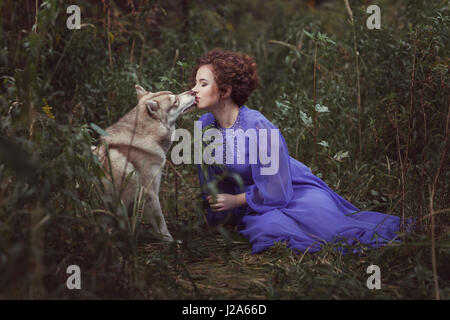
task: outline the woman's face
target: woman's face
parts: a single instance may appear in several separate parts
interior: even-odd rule
[[[201,110],[207,110],[213,108],[219,104],[220,98],[218,87],[214,79],[214,75],[211,65],[203,65],[197,70],[196,77],[196,83],[194,88],[192,88],[196,95],[196,107]]]

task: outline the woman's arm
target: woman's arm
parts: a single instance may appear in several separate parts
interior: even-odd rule
[[[236,195],[228,194],[217,194],[215,199],[212,195],[207,196],[208,203],[213,211],[217,212],[234,209],[234,208],[243,206],[247,204],[246,197],[245,193],[241,193]]]

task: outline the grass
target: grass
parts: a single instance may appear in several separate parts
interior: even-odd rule
[[[151,269],[152,279],[163,277],[160,281],[161,287],[153,283],[160,290],[156,292],[156,298],[169,299],[235,299],[239,300],[254,299],[434,299],[434,288],[429,237],[412,233],[403,243],[397,243],[375,250],[367,250],[360,254],[341,254],[334,250],[334,245],[325,245],[320,252],[296,254],[283,243],[277,243],[268,250],[259,254],[252,254],[250,244],[231,227],[212,229],[201,223],[192,223],[197,217],[188,209],[179,211],[179,219],[175,220],[173,215],[168,216],[168,225],[175,238],[184,240],[182,244],[171,245],[140,239],[138,254],[142,269]],[[437,240],[438,270],[441,299],[448,299],[450,291],[450,276],[446,268],[450,260],[450,246],[447,236]],[[371,265],[379,265],[381,272],[381,290],[369,290],[366,283],[370,275],[366,270]],[[161,195],[168,195],[172,185],[165,180],[162,185]],[[182,208],[186,197],[181,196],[179,208]],[[167,287],[166,279],[171,279],[171,285]],[[149,298],[148,292],[143,294],[143,298]],[[164,282],[167,290],[162,290]]]
[[[228,237],[219,233],[199,235],[191,239],[195,244],[195,250],[187,249],[183,243],[180,248],[169,248],[157,243],[143,245],[138,253],[146,262],[146,268],[150,265],[154,268],[160,267],[159,261],[164,257],[170,261],[177,260],[177,263],[169,267],[171,277],[174,281],[178,299],[235,299],[239,300],[254,299],[433,299],[434,293],[429,248],[430,244],[422,239],[411,240],[402,244],[370,251],[362,255],[341,255],[333,251],[332,246],[324,247],[322,251],[317,253],[295,254],[282,243],[277,243],[268,250],[260,254],[251,254],[251,248],[247,241],[231,230]],[[445,269],[449,259],[448,244],[441,243],[439,257],[440,293],[442,299],[449,299],[449,276]],[[379,265],[381,272],[381,290],[369,290],[365,284],[370,275],[366,272],[368,265]],[[164,292],[157,298],[171,298],[170,293]]]

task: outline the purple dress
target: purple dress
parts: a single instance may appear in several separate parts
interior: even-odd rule
[[[231,216],[238,227],[239,232],[252,244],[252,253],[258,253],[269,248],[277,241],[285,242],[289,248],[301,252],[314,252],[320,250],[322,244],[339,241],[352,245],[359,242],[374,248],[379,247],[396,238],[400,225],[399,217],[371,211],[361,211],[334,191],[323,181],[312,173],[310,169],[302,163],[289,156],[287,145],[281,133],[279,133],[278,154],[278,168],[274,174],[264,174],[261,168],[269,168],[269,163],[258,160],[249,161],[249,156],[255,155],[254,142],[249,145],[249,138],[245,137],[245,149],[235,143],[237,139],[225,133],[224,158],[228,150],[234,148],[234,164],[219,165],[213,164],[207,166],[207,175],[198,164],[199,178],[205,200],[207,192],[205,186],[226,170],[232,174],[237,174],[242,178],[243,186],[239,185],[234,178],[222,179],[217,185],[219,193],[238,194],[244,192],[248,205],[234,209],[230,212],[213,212],[209,207],[207,218],[209,224],[214,226],[223,222],[227,216]],[[252,129],[278,129],[258,111],[242,105],[237,119],[232,128],[245,130]],[[220,128],[210,112],[199,117],[203,129],[209,125],[221,129],[222,133],[227,131]],[[273,136],[267,135],[267,154],[272,155],[275,150],[271,150]],[[262,139],[266,136],[258,137],[258,152]]]

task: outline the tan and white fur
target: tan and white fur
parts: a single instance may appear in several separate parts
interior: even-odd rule
[[[156,236],[160,239],[166,241],[174,241],[168,229],[160,207],[159,194],[162,170],[165,164],[167,151],[170,147],[172,134],[175,129],[175,123],[178,117],[192,107],[195,101],[195,94],[190,90],[177,95],[167,91],[152,93],[147,91],[140,86],[135,85],[138,101],[138,105],[105,131],[110,135],[101,137],[99,146],[94,150],[103,166],[106,178],[114,183],[115,190],[121,190],[125,181],[125,187],[120,195],[128,209],[134,202],[136,191],[139,186],[138,175],[140,176],[140,185],[144,188],[145,204],[143,210],[143,219],[150,223]],[[111,169],[107,158],[105,143],[108,144]],[[109,183],[109,187],[105,187],[107,192],[112,192],[112,183]],[[133,171],[136,171],[127,182],[126,177]],[[112,172],[113,180],[109,173]]]

